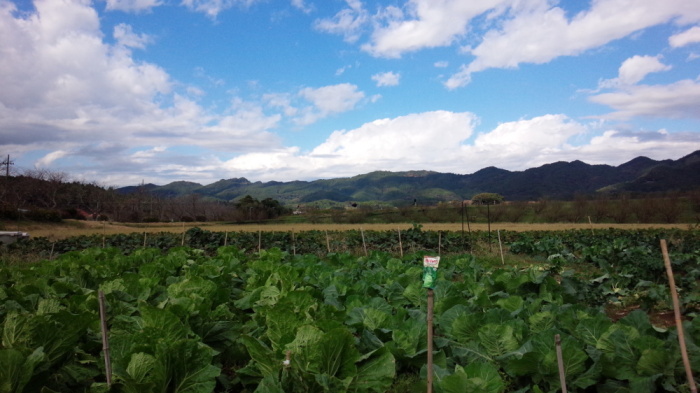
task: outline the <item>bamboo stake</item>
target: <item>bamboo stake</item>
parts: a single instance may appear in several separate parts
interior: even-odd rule
[[[502,260],[502,264],[505,265],[503,249],[501,239],[500,233],[500,229],[498,230],[497,230],[499,246],[501,259]]]
[[[55,242],[52,242],[52,245],[50,253],[49,260],[53,260],[53,256],[55,244]]]
[[[566,381],[565,376],[565,371],[561,346],[561,341],[560,336],[561,335],[557,334],[554,336],[555,340],[556,352],[558,365],[559,375],[562,393],[567,393]]]
[[[291,233],[292,239],[292,243],[293,255],[296,255],[295,238],[294,230],[292,229]]]
[[[228,231],[225,232],[224,246],[227,246],[228,235]]]
[[[400,251],[400,256],[403,257],[403,251],[401,235],[400,228],[396,230],[398,230],[398,236]]]
[[[105,248],[106,230],[105,223],[103,220],[102,241],[102,248]]]
[[[365,255],[366,256],[368,256],[368,254],[365,240],[364,233],[363,229],[361,228],[360,227],[361,232],[363,247]]]
[[[665,239],[661,239],[660,243],[669,283],[673,303],[675,319],[677,330],[680,349],[683,362],[689,386],[692,393],[697,393],[697,389],[692,372],[687,352],[682,323],[681,319],[680,306],[675,284],[675,281]]]
[[[327,250],[329,254],[331,251],[328,232],[329,231],[325,230],[325,236],[326,238]]]
[[[441,231],[438,231],[439,238],[438,245],[438,255],[441,255]]]
[[[103,291],[99,291],[98,297],[99,301],[99,307],[101,326],[102,339],[103,345],[103,349],[105,361],[105,370],[107,385],[109,387],[111,386],[112,378],[112,372],[109,343],[107,333],[106,313],[105,308],[105,297]]]
[[[261,230],[259,230],[258,235],[258,251],[260,254],[261,250]]]
[[[184,246],[185,240],[185,233],[184,221],[182,224],[182,233],[181,242],[181,246]]]
[[[433,314],[434,296],[434,292],[432,288],[428,288],[427,297],[427,393],[432,393],[433,387]]]
[[[591,232],[594,233],[593,227],[590,215],[588,217],[588,221],[591,228]]]
[[[147,235],[145,231],[144,230],[143,243],[143,248],[145,249],[146,247]]]

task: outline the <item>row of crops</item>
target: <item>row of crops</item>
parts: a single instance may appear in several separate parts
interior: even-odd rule
[[[248,253],[254,253],[262,249],[276,248],[294,254],[314,254],[321,257],[330,252],[339,253],[366,254],[373,251],[381,251],[398,255],[423,251],[431,253],[449,254],[472,253],[485,249],[498,250],[500,241],[507,246],[517,242],[516,252],[532,255],[548,256],[562,252],[568,254],[590,246],[606,247],[614,242],[630,242],[635,245],[658,249],[659,239],[666,238],[687,250],[695,250],[700,248],[699,230],[663,229],[625,230],[613,229],[520,232],[503,230],[497,232],[477,231],[424,231],[418,223],[411,228],[407,230],[353,230],[285,232],[264,231],[260,232],[244,231],[233,232],[211,231],[194,227],[182,233],[167,232],[118,234],[105,236],[100,234],[77,236],[64,239],[52,240],[46,237],[33,238],[29,241],[13,244],[9,249],[11,253],[40,255],[49,259],[62,253],[96,247],[115,247],[127,253],[144,248],[156,248],[165,252],[177,246],[187,246],[213,253],[221,246],[232,245]],[[0,248],[0,259],[4,252]]]
[[[130,249],[98,244],[76,251],[60,250],[52,242],[54,258],[37,264],[0,266],[0,392],[377,392],[425,392],[427,343],[426,292],[421,286],[422,256],[436,244],[461,243],[461,234],[433,234],[437,242],[420,244],[417,230],[413,253],[399,254],[370,249],[369,255],[322,251],[327,245],[325,234],[317,233],[320,249],[302,253],[298,244],[257,249],[260,239],[255,233],[249,245],[236,244],[236,237],[201,231],[187,235],[187,246],[160,247],[135,243]],[[669,305],[657,239],[668,239],[685,315],[685,331],[693,369],[700,367],[700,322],[694,318],[699,304],[700,249],[697,231],[629,231],[502,233],[508,249],[529,264],[503,265],[499,259],[458,252],[442,256],[435,292],[434,387],[436,392],[560,392],[553,336],[560,334],[569,392],[681,392],[690,391],[682,366],[675,328],[652,323],[648,315]],[[107,387],[99,318],[98,292],[105,293],[113,385]],[[633,304],[639,308],[614,321],[604,311],[612,304]]]

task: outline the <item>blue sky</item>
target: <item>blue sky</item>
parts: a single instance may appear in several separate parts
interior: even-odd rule
[[[252,181],[284,181],[347,177],[374,171],[429,170],[465,174],[490,166],[520,171],[552,162],[580,160],[588,163],[617,165],[641,155],[656,159],[676,159],[700,149],[700,2],[684,0],[607,0],[585,1],[522,0],[382,0],[57,0],[19,1],[0,0],[0,156],[11,155],[13,172],[60,172],[73,179],[113,186],[186,180],[207,184],[220,179],[245,177]]]

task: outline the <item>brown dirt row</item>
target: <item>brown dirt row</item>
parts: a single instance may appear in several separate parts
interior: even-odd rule
[[[306,223],[284,224],[235,224],[206,222],[200,223],[161,223],[143,224],[66,220],[61,223],[54,224],[23,222],[0,222],[0,230],[28,232],[32,237],[47,237],[53,239],[61,239],[74,236],[98,234],[141,233],[173,232],[178,233],[193,227],[198,227],[206,230],[224,232],[239,232],[243,231],[254,232],[262,231],[267,232],[297,232],[313,230],[327,231],[364,230],[408,230],[414,226],[408,223],[380,224],[316,224]],[[689,229],[688,224],[582,224],[563,223],[543,224],[521,223],[491,223],[491,230],[528,231],[584,229],[606,229],[610,228],[629,229],[664,228],[672,228]],[[483,223],[466,225],[463,228],[461,223],[422,223],[422,230],[431,231],[484,231],[488,230],[488,225]]]

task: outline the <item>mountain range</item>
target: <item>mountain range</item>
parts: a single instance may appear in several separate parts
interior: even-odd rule
[[[420,170],[400,172],[377,171],[348,178],[327,179],[310,181],[270,182],[251,182],[244,178],[223,179],[208,185],[184,181],[178,181],[162,186],[152,184],[124,187],[117,190],[122,193],[131,193],[141,189],[163,197],[175,197],[192,194],[225,201],[231,201],[249,195],[257,199],[273,198],[290,207],[314,202],[325,205],[371,202],[399,206],[413,204],[429,205],[444,201],[471,199],[476,193],[489,192],[501,194],[508,201],[522,201],[543,199],[564,200],[572,199],[577,195],[591,195],[603,193],[656,193],[674,191],[687,191],[700,189],[700,149],[677,160],[655,160],[645,157],[639,157],[618,166],[604,165],[592,165],[579,161],[551,163],[522,171],[510,171],[489,166],[472,174],[463,175]]]

